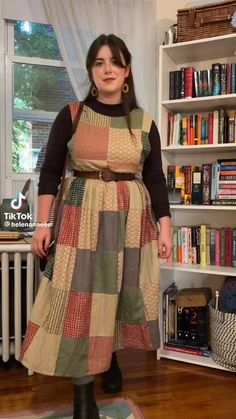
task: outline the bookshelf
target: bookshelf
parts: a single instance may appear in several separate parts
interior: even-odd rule
[[[181,43],[160,46],[159,61],[158,126],[160,132],[162,153],[163,167],[166,175],[168,165],[191,165],[202,166],[202,164],[212,163],[218,159],[236,159],[236,143],[230,144],[211,144],[182,146],[178,145],[167,146],[167,122],[168,112],[176,113],[209,112],[220,108],[231,109],[236,109],[236,93],[216,96],[209,96],[169,100],[169,72],[179,70],[183,67],[193,66],[197,71],[211,68],[212,63],[236,63],[236,34],[228,35]],[[178,288],[193,287],[211,287],[213,292],[220,288],[226,276],[236,276],[236,267],[231,267],[207,265],[208,266],[184,264],[176,262],[163,262],[161,266],[161,280],[160,285],[161,297],[165,290],[171,283],[175,282]],[[212,227],[236,227],[236,206],[190,205],[171,205],[172,224],[178,226],[184,225],[189,226],[199,224],[206,224]],[[198,356],[166,350],[163,346],[163,333],[162,329],[163,317],[162,296],[160,302],[160,315],[161,347],[157,353],[158,358],[166,358],[219,369],[225,369],[213,361],[211,357]]]

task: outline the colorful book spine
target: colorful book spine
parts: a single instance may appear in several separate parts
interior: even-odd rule
[[[217,227],[217,229],[215,229],[215,264],[216,266],[220,266],[220,231]]]
[[[220,78],[221,64],[219,63],[213,63],[212,66],[212,94],[213,96],[220,95],[221,91],[220,88],[221,87]]]
[[[227,267],[231,267],[232,265],[232,229],[230,228],[226,228],[225,241],[225,264]]]
[[[201,224],[200,229],[201,238],[200,249],[200,263],[201,265],[206,266],[207,264],[206,244],[206,226],[205,224]]]
[[[236,267],[236,228],[233,228],[232,231],[232,266],[235,267]]]
[[[192,176],[192,204],[196,205],[200,205],[201,203],[202,182],[202,175],[201,170],[194,170]]]
[[[210,228],[210,263],[211,265],[215,265],[215,228]]]
[[[220,87],[221,95],[226,94],[226,90],[227,88],[226,84],[227,76],[227,68],[226,64],[221,64],[220,79]]]
[[[175,99],[175,71],[170,71],[169,76],[169,100],[171,100]]]
[[[220,230],[220,265],[222,266],[226,266],[226,256],[225,252],[226,246],[226,232],[225,228],[221,227],[223,228],[218,229]]]
[[[190,98],[194,97],[194,68],[192,67],[186,67],[185,70],[185,98]]]
[[[212,169],[211,164],[203,164],[202,167],[202,204],[205,205],[210,205],[211,201],[211,175]]]
[[[179,352],[188,354],[193,355],[210,357],[211,356],[211,352],[206,350],[196,349],[189,348],[182,346],[175,346],[171,344],[167,343],[164,344],[164,349],[170,351]]]
[[[188,264],[189,262],[189,257],[188,240],[188,227],[184,226],[182,227],[181,228],[182,246],[182,263],[184,264]]]

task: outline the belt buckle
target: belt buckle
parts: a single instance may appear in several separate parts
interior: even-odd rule
[[[99,172],[99,179],[104,181],[105,182],[115,181],[116,180],[115,178],[115,174],[110,170],[106,168],[105,169]]]

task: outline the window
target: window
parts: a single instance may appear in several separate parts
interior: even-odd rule
[[[6,126],[12,127],[7,136],[9,142],[8,153],[8,161],[11,161],[11,167],[8,167],[8,175],[15,174],[38,173],[42,164],[49,132],[53,121],[59,110],[68,103],[77,100],[66,71],[52,26],[36,23],[16,21],[8,23],[8,28],[7,81],[10,94],[8,98],[7,114],[9,121]]]

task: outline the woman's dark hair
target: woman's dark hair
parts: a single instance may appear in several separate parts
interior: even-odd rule
[[[130,53],[127,47],[122,39],[113,34],[107,35],[103,34],[96,38],[93,42],[90,47],[88,52],[86,62],[86,66],[89,77],[91,84],[90,88],[85,100],[88,100],[92,98],[91,92],[93,87],[92,76],[92,68],[94,64],[99,50],[102,46],[107,45],[110,49],[113,56],[117,62],[121,67],[126,67],[131,63],[132,58]],[[131,68],[130,69],[129,74],[125,81],[128,85],[129,89],[127,93],[122,92],[122,101],[125,114],[127,117],[129,129],[131,133],[131,130],[129,115],[130,111],[135,108],[138,108],[138,105],[135,93],[133,78]],[[121,53],[124,58],[125,62],[125,66],[124,65],[121,59]]]

